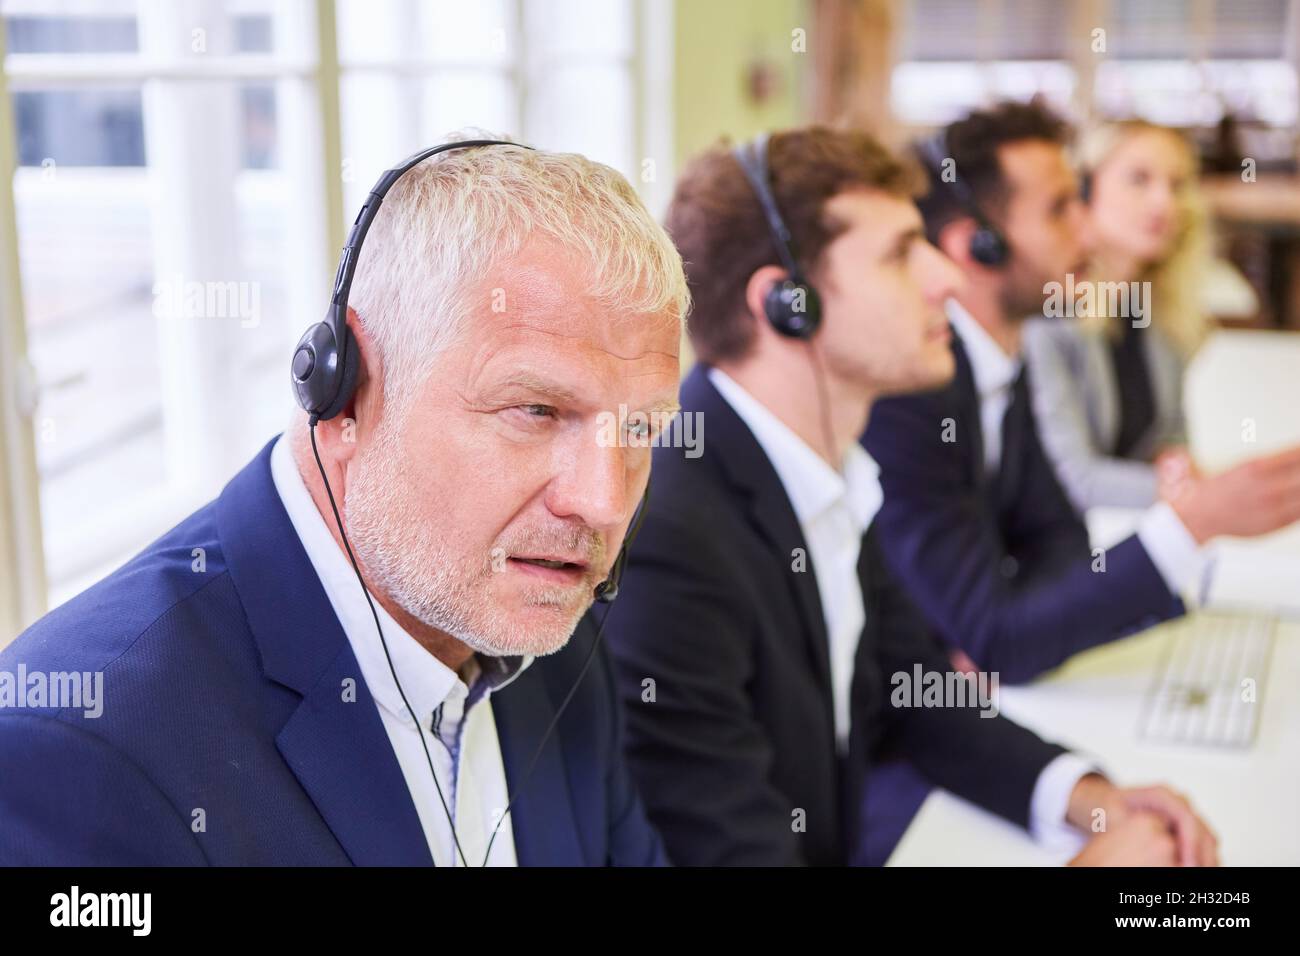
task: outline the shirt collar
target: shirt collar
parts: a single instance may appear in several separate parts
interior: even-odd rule
[[[1019,355],[1009,356],[980,323],[962,306],[953,298],[946,301],[946,312],[955,330],[960,337],[970,360],[976,390],[980,398],[986,398],[1004,391],[1011,387],[1020,371],[1022,360]]]
[[[842,500],[846,505],[864,534],[880,507],[883,499],[877,464],[859,443],[852,443],[846,454],[839,473],[771,411],[723,371],[712,366],[708,371],[710,381],[750,430],[776,471],[800,525],[805,527]]]
[[[404,720],[411,720],[391,673],[396,669],[412,709],[423,718],[451,696],[469,696],[472,686],[476,696],[501,690],[532,664],[533,656],[494,658],[476,653],[470,666],[462,669],[464,677],[446,666],[397,623],[378,600],[373,602],[392,661],[392,670],[380,641],[371,611],[350,562],[339,547],[311,497],[291,453],[289,445],[282,434],[271,452],[271,471],[276,490],[350,644],[367,685],[378,704]],[[482,691],[475,685],[482,680]]]

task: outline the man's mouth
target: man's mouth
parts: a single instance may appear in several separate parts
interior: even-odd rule
[[[561,584],[575,584],[587,578],[589,566],[584,560],[557,555],[538,556],[512,555],[509,559],[510,563],[521,571],[533,577]]]
[[[546,568],[561,569],[581,570],[585,568],[584,564],[577,562],[556,559],[517,557],[514,560]]]

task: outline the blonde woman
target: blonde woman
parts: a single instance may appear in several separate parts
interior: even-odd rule
[[[1101,126],[1083,137],[1080,152],[1092,261],[1089,275],[1079,277],[1076,299],[1085,309],[1077,320],[1044,319],[1029,323],[1024,339],[1042,441],[1072,502],[1081,512],[1095,506],[1147,507],[1160,495],[1156,458],[1166,479],[1174,479],[1191,466],[1181,446],[1185,443],[1181,398],[1184,364],[1204,338],[1209,324],[1201,308],[1203,280],[1209,264],[1208,221],[1196,189],[1197,162],[1192,147],[1175,131],[1139,120]],[[1091,284],[1091,303],[1081,295],[1085,284]],[[1125,301],[1116,282],[1132,295]]]

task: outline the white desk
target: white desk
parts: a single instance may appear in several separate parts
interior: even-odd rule
[[[1111,778],[1121,784],[1165,783],[1185,794],[1218,834],[1223,865],[1298,865],[1300,856],[1300,620],[1280,621],[1255,742],[1251,750],[1229,751],[1142,743],[1137,734],[1140,708],[1172,623],[1079,655],[1050,676],[1031,685],[1001,689],[1001,712],[1048,738],[1097,758]],[[1024,831],[947,793],[937,790],[926,800],[887,865],[1050,865],[1065,861],[1035,844]]]
[[[1218,542],[1214,584],[1207,593],[1211,606],[1285,608],[1288,615],[1278,628],[1255,746],[1247,751],[1198,750],[1140,743],[1137,732],[1143,698],[1151,682],[1171,623],[1080,655],[1032,686],[1001,689],[1002,712],[1045,737],[1094,756],[1115,782],[1127,784],[1165,783],[1186,794],[1219,835],[1222,861],[1227,865],[1300,865],[1300,524],[1264,539]],[[1242,460],[1300,442],[1300,375],[1300,334],[1220,331],[1199,351],[1186,376],[1184,399],[1192,448],[1200,465],[1212,473]],[[889,860],[889,865],[1048,865],[1065,860],[1037,846],[1023,831],[947,793],[937,791],[929,797]],[[1087,516],[1093,545],[1109,546],[1132,532],[1141,513],[1098,508]]]

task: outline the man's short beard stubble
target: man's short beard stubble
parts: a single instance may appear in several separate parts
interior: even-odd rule
[[[1044,315],[1044,303],[1047,296],[1043,289],[1047,280],[1033,273],[1033,269],[1016,260],[1013,256],[1005,267],[1006,279],[1000,298],[1000,302],[1006,319],[1012,322],[1019,323],[1027,319]]]
[[[343,507],[349,540],[369,580],[414,618],[455,638],[473,650],[489,656],[545,655],[562,649],[591,603],[595,580],[576,599],[573,590],[540,583],[523,592],[523,605],[552,608],[549,623],[526,634],[518,633],[506,616],[493,606],[489,596],[494,564],[491,553],[475,564],[455,554],[439,534],[432,533],[413,499],[420,482],[405,470],[400,438],[405,415],[390,413],[383,416],[368,446],[350,466]],[[536,529],[508,532],[492,546],[499,563],[507,555],[552,550],[586,555],[589,568],[603,568],[604,551],[602,538],[589,528],[571,528],[564,532],[549,533]]]

